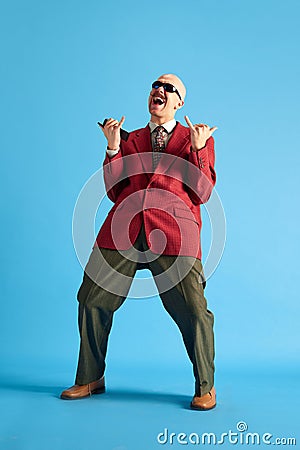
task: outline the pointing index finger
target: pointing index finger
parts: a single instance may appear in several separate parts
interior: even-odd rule
[[[193,125],[188,117],[189,116],[184,116],[184,117],[186,121],[186,122],[191,130],[194,130],[194,126]]]

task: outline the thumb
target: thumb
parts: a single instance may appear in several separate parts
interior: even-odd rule
[[[210,134],[212,135],[214,131],[215,131],[219,128],[217,127],[214,127],[210,128]]]

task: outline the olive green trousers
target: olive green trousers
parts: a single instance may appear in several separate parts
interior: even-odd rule
[[[111,330],[114,312],[122,305],[126,298],[136,271],[140,268],[149,268],[154,278],[163,305],[179,328],[189,357],[192,364],[195,378],[195,394],[200,396],[208,393],[214,384],[214,338],[213,329],[214,317],[212,312],[208,310],[203,287],[205,283],[202,271],[202,265],[199,259],[182,256],[153,255],[147,245],[143,226],[134,245],[130,250],[120,252],[116,250],[94,247],[84,271],[83,281],[79,289],[77,297],[79,304],[78,320],[80,336],[80,347],[77,371],[75,383],[81,385],[89,383],[103,376],[105,369],[105,360],[109,334]]]

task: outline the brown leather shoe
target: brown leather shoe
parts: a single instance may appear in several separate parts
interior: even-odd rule
[[[82,385],[75,385],[69,388],[62,392],[60,398],[68,400],[79,399],[91,396],[93,394],[100,394],[105,392],[105,383],[104,376],[98,380],[95,381],[88,384]]]
[[[192,409],[197,410],[203,410],[201,411],[209,410],[215,407],[216,405],[216,392],[214,387],[212,387],[211,391],[208,393],[200,397],[195,395],[190,405]]]

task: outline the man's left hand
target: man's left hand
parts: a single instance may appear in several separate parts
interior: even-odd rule
[[[208,138],[210,137],[217,128],[218,127],[214,127],[210,128],[208,125],[204,124],[195,124],[193,125],[189,119],[188,116],[183,117],[185,118],[186,122],[190,129],[191,143],[192,149],[193,151],[197,151],[204,147]]]

